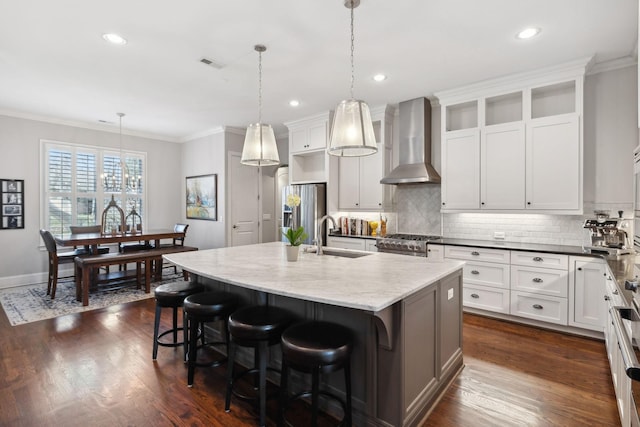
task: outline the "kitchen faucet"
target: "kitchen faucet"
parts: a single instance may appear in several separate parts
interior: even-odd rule
[[[333,217],[329,215],[325,215],[318,221],[317,237],[315,241],[317,245],[316,255],[321,255],[323,254],[322,249],[322,226],[325,220],[329,219],[333,225],[333,229],[337,227],[337,223]]]

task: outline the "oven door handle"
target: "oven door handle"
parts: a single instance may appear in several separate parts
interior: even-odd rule
[[[619,346],[621,353],[627,376],[635,380],[640,381],[640,365],[633,349],[632,342],[622,321],[622,318],[628,319],[634,321],[640,321],[640,318],[633,308],[625,307],[613,307],[609,310],[612,316],[612,321],[615,333],[618,339]]]

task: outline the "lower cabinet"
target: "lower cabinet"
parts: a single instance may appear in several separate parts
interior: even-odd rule
[[[559,254],[472,247],[428,245],[428,260],[431,255],[437,260],[438,252],[444,251],[444,258],[455,259],[466,261],[463,271],[463,307],[514,316],[514,320],[520,317],[558,325],[575,327],[602,332],[605,324],[607,312],[606,304],[604,300],[606,262],[599,258]]]
[[[569,325],[589,329],[596,331],[602,332],[607,318],[607,305],[603,299],[606,289],[606,266],[603,260],[587,257],[576,257],[572,256],[570,259],[570,290]]]

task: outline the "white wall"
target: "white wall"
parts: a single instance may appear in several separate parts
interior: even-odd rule
[[[185,245],[194,246],[200,249],[207,249],[225,246],[225,224],[226,194],[225,187],[226,183],[225,174],[225,133],[221,130],[220,132],[190,141],[181,145],[182,151],[181,178],[178,182],[180,186],[179,191],[181,202],[181,218],[184,223],[189,224]],[[186,176],[208,175],[209,174],[217,174],[217,209],[218,221],[186,219]]]
[[[119,134],[115,132],[107,132],[4,116],[0,116],[0,179],[23,179],[25,183],[25,198],[24,203],[25,229],[0,230],[0,287],[46,280],[47,262],[47,254],[41,246],[42,242],[38,231],[40,227],[40,169],[39,160],[40,140],[45,139],[90,145],[119,148]],[[144,227],[153,228],[170,228],[181,217],[180,198],[181,191],[179,166],[181,155],[180,145],[169,142],[125,135],[123,139],[123,148],[147,153],[148,224]]]

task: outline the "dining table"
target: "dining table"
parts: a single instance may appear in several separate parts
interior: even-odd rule
[[[150,243],[153,242],[154,247],[159,247],[161,239],[172,239],[183,238],[186,232],[179,232],[172,229],[158,229],[156,230],[144,230],[133,233],[121,233],[117,234],[109,233],[105,234],[101,233],[77,233],[79,234],[65,233],[53,236],[57,245],[65,247],[88,246],[92,254],[97,254],[97,249],[99,245],[103,245],[114,244],[123,242],[142,241]]]

